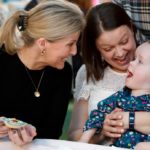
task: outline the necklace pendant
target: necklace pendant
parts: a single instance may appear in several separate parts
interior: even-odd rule
[[[39,96],[40,98],[40,92],[39,91],[35,91],[34,94],[34,96],[38,98]]]

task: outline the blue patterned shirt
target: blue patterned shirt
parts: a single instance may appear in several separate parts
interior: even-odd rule
[[[148,94],[140,96],[134,97],[136,96],[131,96],[130,91],[128,88],[125,88],[121,91],[119,91],[107,98],[99,102],[97,106],[98,108],[92,111],[91,112],[89,118],[86,123],[84,127],[84,131],[88,130],[89,129],[96,128],[98,133],[103,128],[103,124],[105,117],[105,115],[111,113],[116,107],[120,108],[124,111],[126,112],[131,111],[144,111],[149,112],[150,110],[150,94]],[[150,141],[150,139],[148,135],[146,135],[134,130],[127,130],[123,135],[114,142],[114,145],[118,147],[131,148],[133,148],[137,143],[146,141]]]

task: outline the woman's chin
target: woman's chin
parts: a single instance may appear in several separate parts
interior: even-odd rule
[[[123,67],[116,67],[112,68],[114,71],[122,73],[126,73],[127,71],[127,67],[125,66]]]
[[[127,64],[125,64],[121,66],[118,67],[121,73],[122,72],[127,72],[127,71],[129,64],[128,62]]]
[[[56,64],[55,68],[56,68],[60,70],[64,68],[64,63],[58,63],[60,64]]]

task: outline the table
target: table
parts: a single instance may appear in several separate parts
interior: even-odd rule
[[[32,143],[25,145],[27,146],[20,147],[14,144],[8,140],[4,140],[0,141],[0,150],[128,150],[130,149],[125,149],[113,147],[104,146],[93,144],[82,143],[69,141],[61,140],[44,139],[36,139]]]

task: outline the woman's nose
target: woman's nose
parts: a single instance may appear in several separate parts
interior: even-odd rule
[[[76,45],[72,47],[70,51],[70,54],[73,56],[77,54],[77,46]]]
[[[122,47],[117,47],[115,52],[115,56],[118,58],[124,58],[126,51],[121,48]]]

